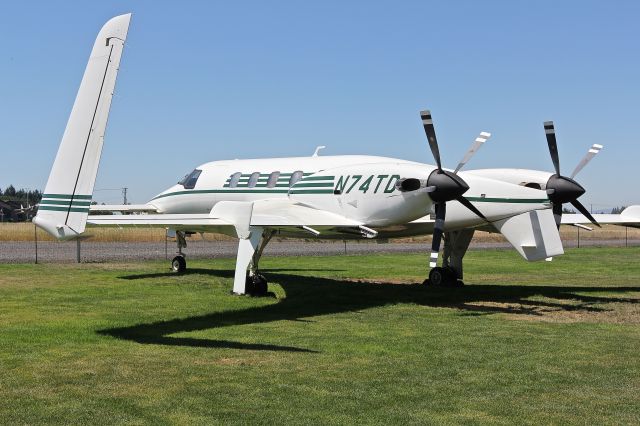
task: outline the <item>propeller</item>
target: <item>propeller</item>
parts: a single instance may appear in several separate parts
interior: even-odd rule
[[[420,114],[431,151],[436,163],[437,169],[432,172],[426,182],[430,197],[434,201],[435,215],[435,222],[430,259],[430,268],[436,267],[446,218],[446,203],[455,199],[482,219],[486,220],[485,216],[462,195],[469,189],[468,184],[457,174],[485,142],[490,137],[489,133],[483,132],[478,136],[453,173],[442,168],[441,160],[434,126],[430,111],[421,111]]]
[[[574,178],[591,160],[604,146],[595,144],[590,148],[585,156],[576,167],[570,177],[563,176],[560,172],[559,157],[554,124],[551,120],[544,123],[545,134],[551,157],[555,170],[555,174],[550,177],[546,185],[548,196],[553,205],[553,212],[557,227],[560,227],[563,208],[563,203],[570,203],[593,224],[601,228],[601,226],[590,213],[578,200],[586,191]]]

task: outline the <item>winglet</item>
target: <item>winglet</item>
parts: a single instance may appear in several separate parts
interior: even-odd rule
[[[558,230],[556,226],[552,211],[548,209],[527,212],[513,217],[494,222],[494,225],[526,260],[531,261],[537,261],[562,254],[564,253]]]
[[[85,228],[103,145],[104,136],[121,57],[128,31],[131,13],[112,18],[101,29],[96,39],[61,142],[44,191],[34,223],[57,239],[70,239],[78,237]]]
[[[235,227],[238,238],[243,239],[248,239],[251,233],[250,230],[251,220],[253,212],[253,202],[235,201],[220,201],[214,205],[210,212],[210,217],[221,219],[230,223]]]

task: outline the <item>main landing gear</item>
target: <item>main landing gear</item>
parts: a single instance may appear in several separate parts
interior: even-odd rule
[[[445,287],[460,287],[464,286],[462,279],[458,279],[456,271],[449,267],[436,267],[431,269],[429,273],[429,277],[422,283],[428,286]]]
[[[437,267],[430,269],[429,276],[423,283],[424,285],[450,288],[461,287],[465,285],[462,280],[463,276],[462,260],[468,248],[474,234],[474,230],[465,229],[460,231],[444,232],[444,249],[443,254],[442,267]]]
[[[248,266],[248,270],[246,274],[245,289],[244,293],[256,297],[263,297],[269,295],[268,288],[268,280],[259,272],[259,261],[266,246],[275,234],[275,230],[268,230],[256,229],[254,230],[256,242],[255,248]]]
[[[250,233],[245,237],[240,239],[236,264],[236,269],[234,277],[234,285],[232,293],[240,295],[247,294],[253,296],[267,296],[271,294],[268,291],[268,283],[265,277],[260,273],[259,266],[259,261],[266,246],[275,234],[276,230],[265,229],[258,227],[250,227]],[[177,255],[172,259],[171,266],[171,270],[176,273],[182,273],[186,271],[186,264],[185,255],[182,250],[187,244],[185,237],[185,231],[176,231],[175,234],[178,250]]]
[[[245,289],[246,293],[252,296],[268,296],[268,282],[262,274],[258,273],[251,275],[248,272],[246,280],[246,285]]]

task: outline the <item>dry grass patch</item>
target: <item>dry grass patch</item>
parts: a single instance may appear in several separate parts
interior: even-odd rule
[[[548,297],[540,297],[530,298],[520,302],[471,301],[464,304],[465,311],[476,306],[478,311],[494,310],[503,314],[507,318],[512,320],[535,321],[554,323],[597,323],[620,324],[640,324],[640,294],[637,293],[625,299],[613,298],[611,302],[584,302],[574,299],[559,299]]]

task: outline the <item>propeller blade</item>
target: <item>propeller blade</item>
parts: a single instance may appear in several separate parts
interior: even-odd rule
[[[553,213],[555,221],[556,224],[558,229],[560,228],[562,215],[563,211],[562,203],[554,203],[553,206]]]
[[[420,112],[421,117],[423,122],[423,126],[425,131],[432,154],[434,158],[439,171],[442,171],[440,155],[438,145],[431,115],[430,111],[426,110]]]
[[[603,146],[598,144],[593,144],[591,148],[590,148],[585,156],[576,167],[572,173],[570,177],[572,179],[590,162],[593,157],[599,153]]]
[[[468,200],[462,196],[460,196],[455,199],[462,204],[478,216],[484,220],[487,220],[485,216]]]
[[[548,121],[544,123],[545,133],[551,157],[554,167],[556,173],[559,177],[560,175],[559,155],[558,152],[556,138],[554,125],[552,121]]]
[[[574,200],[570,202],[574,207],[595,225],[601,228],[601,226],[584,206],[577,200]]]
[[[441,241],[443,232],[446,213],[446,202],[436,202],[435,205],[435,210],[436,218],[432,241],[432,251],[430,257],[430,268],[435,268],[437,265],[440,246]]]
[[[491,134],[487,132],[481,132],[479,136],[476,139],[454,171],[454,174],[457,174],[475,154],[482,146],[491,136]]]

